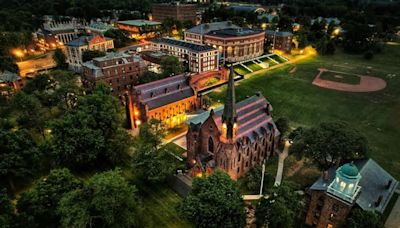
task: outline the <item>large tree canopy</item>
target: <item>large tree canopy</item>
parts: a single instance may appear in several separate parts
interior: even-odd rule
[[[67,227],[133,227],[138,226],[140,219],[140,208],[137,196],[137,191],[135,186],[131,186],[121,174],[119,170],[114,171],[109,171],[97,174],[90,178],[86,184],[82,188],[74,190],[66,194],[61,200],[58,209],[61,219],[62,226]]]
[[[33,222],[32,227],[60,227],[60,218],[55,209],[57,208],[60,200],[66,193],[75,189],[81,186],[80,181],[72,175],[68,169],[55,169],[57,170],[52,170],[48,176],[38,181],[33,188],[22,194],[21,198],[18,201],[17,207],[19,213],[25,213],[33,218]]]
[[[294,142],[290,150],[293,153],[299,155],[304,155],[310,158],[318,165],[320,169],[324,170],[328,169],[337,162],[341,160],[350,160],[364,157],[367,152],[367,139],[359,132],[351,127],[347,123],[341,122],[330,122],[326,123],[321,123],[319,126],[304,130],[302,134],[294,138]]]
[[[194,223],[196,227],[220,228],[221,227],[244,227],[245,223],[245,216],[244,203],[240,192],[238,189],[237,185],[225,172],[219,171],[215,171],[211,176],[202,178],[195,178],[193,182],[193,187],[191,192],[184,200],[180,208],[181,214]]]
[[[371,228],[383,228],[384,226],[382,220],[382,216],[377,213],[370,211],[366,211],[356,208],[351,211],[351,212],[349,217],[348,217],[346,225],[350,228],[362,228],[366,227]]]

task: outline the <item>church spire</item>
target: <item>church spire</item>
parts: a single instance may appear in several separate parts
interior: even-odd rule
[[[234,138],[236,134],[236,123],[237,119],[236,110],[235,89],[234,84],[234,76],[233,65],[231,64],[230,68],[230,72],[228,82],[228,86],[226,94],[224,108],[222,116],[222,122],[224,131],[223,132],[223,136],[227,139],[234,139]]]

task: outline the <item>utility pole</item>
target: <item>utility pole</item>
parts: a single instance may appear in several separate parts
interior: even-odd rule
[[[265,159],[263,160],[262,169],[262,175],[260,188],[260,192],[259,196],[262,197],[263,185],[264,180],[265,168]]]

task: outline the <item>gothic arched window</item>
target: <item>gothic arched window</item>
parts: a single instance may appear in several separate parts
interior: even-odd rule
[[[214,153],[214,143],[212,137],[209,137],[208,142],[208,151]]]

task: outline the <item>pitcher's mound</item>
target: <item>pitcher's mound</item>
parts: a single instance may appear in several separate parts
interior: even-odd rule
[[[381,90],[386,87],[386,81],[380,78],[370,76],[358,75],[355,76],[361,77],[360,78],[359,84],[351,84],[340,82],[322,79],[321,76],[324,72],[331,72],[338,73],[338,76],[343,77],[350,75],[354,76],[354,74],[351,74],[343,72],[332,71],[322,68],[321,68],[319,73],[313,81],[312,84],[323,88],[331,89],[340,91],[357,92],[372,92]]]

